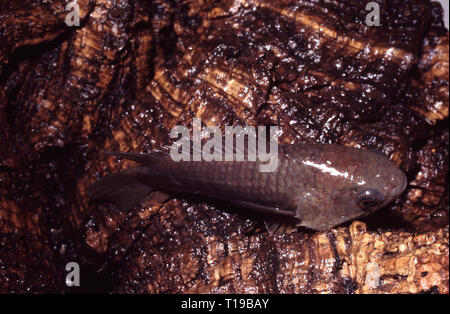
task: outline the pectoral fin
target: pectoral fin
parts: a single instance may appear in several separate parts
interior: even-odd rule
[[[275,206],[265,205],[257,203],[244,201],[235,201],[231,202],[233,203],[242,207],[243,207],[256,210],[262,212],[270,214],[284,215],[287,216],[294,217],[294,212],[288,210],[280,209],[279,207]]]
[[[260,212],[269,214],[273,216],[270,221],[265,221],[265,225],[270,235],[276,235],[295,232],[297,229],[296,224],[292,222],[292,218],[295,218],[295,212],[277,207],[276,206],[264,205],[256,203],[243,201],[237,201],[233,202],[240,206],[256,210]]]

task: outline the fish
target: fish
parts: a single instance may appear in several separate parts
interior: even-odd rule
[[[366,216],[385,206],[401,195],[407,186],[407,178],[401,169],[383,153],[368,149],[361,149],[335,144],[312,144],[299,143],[278,145],[278,164],[274,172],[260,172],[260,160],[228,161],[173,161],[168,149],[156,150],[146,154],[105,152],[107,154],[137,162],[137,166],[124,171],[107,175],[87,187],[87,194],[91,199],[112,202],[124,210],[128,210],[144,200],[152,192],[159,191],[168,195],[176,193],[200,195],[213,199],[226,201],[243,208],[247,208],[272,217],[266,223],[271,234],[290,233],[303,227],[319,231],[324,231],[348,221]]]

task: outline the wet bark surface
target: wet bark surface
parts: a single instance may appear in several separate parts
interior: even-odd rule
[[[67,27],[64,1],[20,1],[0,5],[0,234],[0,292],[30,292],[211,293],[448,293],[448,185],[448,81],[449,33],[443,26],[441,6],[425,1],[380,1],[381,27],[367,27],[365,4],[359,1],[226,1],[135,1],[79,0],[80,27]],[[281,143],[335,143],[381,151],[395,161],[407,175],[409,183],[405,193],[391,205],[362,220],[319,233],[303,230],[289,235],[269,236],[260,217],[242,213],[235,207],[197,198],[173,198],[163,204],[149,200],[128,213],[116,212],[110,204],[91,203],[85,195],[86,186],[103,175],[128,168],[132,163],[100,155],[101,150],[144,152],[170,143],[169,132],[176,125],[191,126],[195,116],[205,125],[278,125]],[[82,285],[74,290],[65,286],[65,265],[73,260],[81,265]]]

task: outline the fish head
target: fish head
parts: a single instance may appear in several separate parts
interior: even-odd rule
[[[300,221],[299,225],[318,230],[325,230],[350,220],[366,216],[385,206],[401,195],[407,186],[407,179],[403,171],[398,168],[395,163],[382,153],[370,150],[365,150],[342,146],[324,144],[320,153],[303,161],[303,163],[313,168],[314,184],[309,190],[309,198],[302,196],[298,198],[297,213]]]
[[[358,153],[360,156],[358,162],[360,166],[356,168],[353,174],[353,180],[349,180],[349,190],[354,191],[353,196],[354,205],[367,214],[385,206],[400,196],[404,191],[407,185],[407,178],[403,171],[397,167],[397,165],[380,152],[371,150],[359,150]]]

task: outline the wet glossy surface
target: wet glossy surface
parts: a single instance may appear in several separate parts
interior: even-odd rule
[[[120,174],[113,174],[88,187],[88,194],[94,198],[115,201],[119,204],[124,201],[119,198],[129,198],[131,193],[136,193],[142,183],[155,190],[202,195],[235,203],[245,206],[244,202],[256,205],[269,206],[275,215],[281,210],[289,212],[297,219],[296,225],[319,230],[325,230],[349,220],[364,216],[389,203],[403,192],[407,183],[406,176],[394,163],[380,153],[338,145],[324,144],[294,144],[279,146],[278,166],[274,172],[260,172],[260,162],[243,161],[239,162],[201,161],[173,161],[168,153],[142,156],[118,155],[122,158],[138,161],[146,167],[132,169]],[[136,196],[136,201],[142,200],[148,192],[143,186],[144,192],[140,197]],[[130,192],[122,193],[123,189]]]
[[[306,293],[382,293],[448,292],[448,32],[443,29],[439,6],[424,0],[380,0],[384,20],[381,27],[373,28],[363,25],[365,1],[273,1],[211,1],[117,0],[115,8],[111,0],[77,0],[82,14],[80,27],[68,29],[64,23],[65,11],[61,0],[0,1],[0,179],[0,292],[73,292],[63,283],[66,261],[82,261],[82,291],[145,293],[215,292]],[[189,125],[195,116],[208,125],[279,125],[281,143],[336,143],[378,150],[395,162],[408,176],[408,189],[391,203],[367,217],[351,225],[316,233],[299,227],[299,233],[277,237],[269,236],[257,217],[244,215],[236,206],[209,202],[209,198],[178,198],[156,205],[145,203],[126,214],[111,210],[111,205],[90,202],[85,194],[86,186],[102,176],[132,167],[132,162],[102,157],[101,150],[147,152],[169,143],[168,133],[174,125]],[[367,260],[379,265],[378,287],[371,288],[365,284]],[[370,204],[361,193],[359,203]]]

